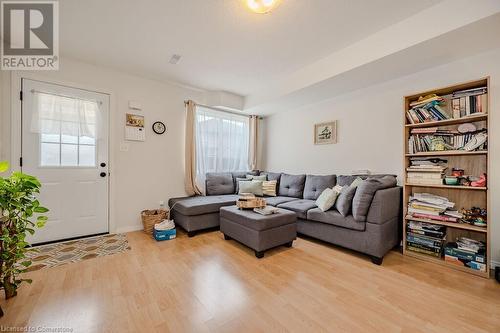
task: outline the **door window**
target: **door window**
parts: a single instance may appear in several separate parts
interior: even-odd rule
[[[39,165],[43,167],[96,167],[96,140],[98,132],[97,127],[99,111],[99,103],[95,101],[85,100],[71,97],[33,91],[34,95],[34,110],[32,114],[31,127],[32,132],[39,133],[40,152]]]

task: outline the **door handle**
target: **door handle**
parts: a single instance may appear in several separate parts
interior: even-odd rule
[[[101,163],[100,164],[101,167],[106,167],[106,163],[103,162]]]
[[[106,177],[106,172],[101,172],[100,175],[102,177]]]

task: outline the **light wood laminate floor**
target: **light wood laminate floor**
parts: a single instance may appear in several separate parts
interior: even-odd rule
[[[266,253],[266,257],[259,260],[255,258],[253,252],[234,241],[225,241],[219,231],[201,234],[189,239],[183,232],[175,241],[156,242],[140,232],[129,233],[128,237],[132,250],[124,253],[43,270],[27,274],[34,279],[33,285],[24,285],[15,299],[1,303],[6,315],[0,321],[0,326],[69,327],[75,332],[366,332],[500,332],[500,285],[494,281],[472,276],[436,265],[401,256],[398,252],[392,252],[386,257],[382,266],[373,265],[367,257],[308,239],[299,238],[291,249],[282,247]]]

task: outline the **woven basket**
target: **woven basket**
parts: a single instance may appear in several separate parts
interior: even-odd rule
[[[151,234],[153,233],[154,225],[161,222],[161,221],[165,219],[169,219],[169,211],[167,210],[143,210],[141,213],[141,217],[144,229],[144,230],[147,234]]]

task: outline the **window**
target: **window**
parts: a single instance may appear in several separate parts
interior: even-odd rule
[[[248,170],[249,166],[248,150],[249,148],[249,120],[248,116],[241,115],[235,115],[203,107],[197,106],[196,112],[195,125],[196,140],[197,182],[202,188],[204,187],[205,175],[208,172],[227,172]]]
[[[96,142],[97,126],[98,106],[97,102],[78,99],[74,98],[43,93],[35,92],[34,109],[31,126],[32,132],[39,133],[40,150],[39,161],[40,166],[49,167],[96,167]]]

